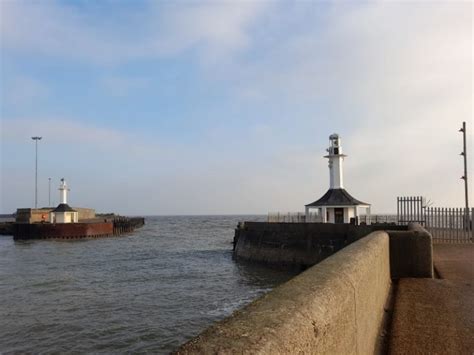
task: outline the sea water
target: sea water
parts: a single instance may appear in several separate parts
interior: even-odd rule
[[[168,353],[187,340],[198,334],[214,322],[224,318],[259,296],[291,278],[294,274],[248,263],[238,262],[232,259],[232,242],[235,225],[242,220],[264,220],[264,216],[170,216],[166,217],[147,217],[145,226],[133,233],[119,237],[73,241],[13,241],[12,237],[0,236],[0,352],[143,352]]]

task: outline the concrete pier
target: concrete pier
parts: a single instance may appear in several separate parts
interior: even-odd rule
[[[411,224],[403,231],[375,231],[349,245],[235,313],[230,317],[212,326],[177,350],[177,354],[340,354],[413,354],[417,353],[442,354],[474,354],[474,311],[473,272],[474,246],[465,244],[455,246],[433,245],[431,235],[419,225]],[[438,279],[433,278],[433,270],[442,278]]]
[[[177,354],[239,354],[243,353],[274,354],[300,353],[305,354],[359,354],[382,353],[387,350],[388,343],[387,332],[390,328],[391,299],[393,298],[393,283],[400,279],[423,277],[430,280],[433,274],[431,236],[417,225],[405,227],[404,235],[391,235],[390,231],[375,231],[358,239],[281,286],[273,290],[223,321],[216,324],[178,349]],[[405,254],[399,252],[404,247],[417,246]]]

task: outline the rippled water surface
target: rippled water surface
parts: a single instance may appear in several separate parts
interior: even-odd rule
[[[0,351],[38,352],[43,351],[111,352],[140,351],[167,353],[218,320],[291,277],[288,273],[232,261],[232,246],[233,230],[239,220],[258,220],[259,217],[226,216],[184,217],[150,217],[146,219],[147,224],[133,234],[119,237],[78,241],[42,241],[14,242],[11,237],[0,236]]]

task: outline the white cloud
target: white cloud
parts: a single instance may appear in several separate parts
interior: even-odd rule
[[[98,127],[88,124],[84,124],[79,121],[66,118],[34,117],[36,118],[3,119],[2,124],[2,141],[6,143],[17,143],[28,139],[32,136],[44,136],[50,142],[54,144],[66,143],[69,144],[95,144],[101,146],[107,146],[114,147],[126,138],[122,132],[113,129]]]
[[[280,103],[284,102],[295,108],[294,125],[301,125],[301,131],[315,123],[314,127],[329,128],[328,135],[339,126],[349,155],[346,172],[349,191],[359,198],[373,203],[376,211],[394,211],[396,195],[413,194],[429,195],[439,205],[463,205],[462,183],[459,179],[463,164],[459,156],[461,137],[457,131],[463,120],[472,126],[472,5],[468,3],[395,3],[379,2],[356,7],[346,3],[335,3],[322,28],[320,23],[312,27],[305,24],[305,30],[292,33],[274,47],[269,54],[247,65],[241,65],[235,76],[239,78],[236,90],[244,100]],[[297,109],[303,104],[311,108],[301,114]],[[318,116],[318,105],[323,105],[325,117]],[[321,170],[326,168],[325,163],[320,162]]]
[[[152,4],[149,13],[132,24],[99,24],[75,13],[68,6],[43,2],[2,2],[3,15],[2,38],[8,50],[38,53],[101,64],[126,62],[135,58],[152,58],[197,52],[205,61],[205,78],[218,80],[233,87],[243,107],[248,103],[290,108],[290,118],[274,117],[256,123],[249,131],[230,132],[225,123],[211,129],[207,139],[217,142],[211,153],[208,142],[191,152],[182,147],[159,147],[112,130],[58,120],[46,120],[51,129],[43,135],[64,136],[76,143],[84,137],[92,142],[117,145],[125,138],[134,145],[128,150],[147,165],[134,177],[143,196],[160,196],[159,203],[151,201],[147,207],[151,212],[172,213],[201,213],[264,212],[268,210],[298,210],[327,188],[327,164],[323,158],[325,143],[318,138],[339,130],[348,156],[346,163],[346,187],[355,197],[373,204],[375,212],[394,212],[396,195],[427,195],[438,205],[458,206],[463,204],[462,175],[461,136],[457,131],[462,121],[468,121],[472,142],[472,4],[467,2],[375,2],[353,5],[346,2],[325,3],[323,16],[318,14],[322,4],[314,2],[297,2],[286,6],[284,13],[265,2],[191,3],[184,7],[169,3],[163,7]],[[105,86],[122,94],[145,83],[122,76],[103,78]],[[33,119],[9,125],[7,135],[30,137],[32,132]],[[168,159],[165,164],[157,165],[155,152],[161,150]],[[314,130],[314,141],[299,141],[298,136],[307,136],[307,130]],[[241,152],[254,149],[254,154],[245,157]],[[134,25],[136,29],[129,34],[125,29]],[[230,150],[230,143],[241,146]],[[228,143],[218,137],[230,137]],[[185,201],[187,196],[192,196],[194,201]],[[116,36],[117,28],[123,36]]]
[[[214,53],[230,52],[247,47],[251,39],[247,31],[252,22],[258,18],[265,6],[264,2],[211,1],[213,2],[189,3],[185,6],[168,6],[159,17],[162,21],[155,44],[158,51],[174,53],[198,46],[204,46],[208,50]]]
[[[71,4],[64,4],[54,1],[33,2],[29,1],[2,1],[1,6],[2,19],[1,34],[3,47],[14,52],[39,54],[54,57],[64,58],[104,65],[123,63],[135,59],[165,57],[196,49],[200,52],[201,56],[210,59],[227,55],[248,46],[250,38],[247,32],[252,23],[267,5],[265,2],[251,2],[217,1],[202,3],[188,3],[184,6],[172,3],[150,2],[147,9],[138,14],[131,14],[122,22],[103,21],[84,11],[80,12]]]

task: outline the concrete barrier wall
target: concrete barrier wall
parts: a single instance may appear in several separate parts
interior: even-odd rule
[[[390,286],[389,238],[386,232],[378,231],[352,244],[284,284],[278,287],[228,318],[210,327],[199,336],[185,344],[176,352],[180,354],[217,354],[276,354],[299,353],[364,354],[373,353],[376,346],[384,312],[384,306],[388,297]]]
[[[388,231],[390,238],[390,257],[391,275],[393,279],[404,278],[408,277],[413,278],[433,278],[433,262],[432,237],[430,233],[420,225],[412,223],[408,225],[408,231]]]

